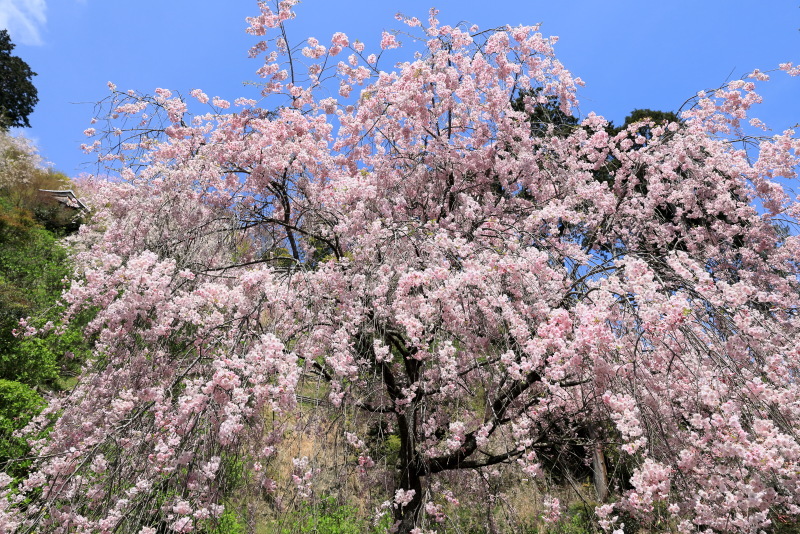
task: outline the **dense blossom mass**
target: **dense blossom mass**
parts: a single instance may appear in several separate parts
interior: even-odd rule
[[[375,55],[343,33],[295,47],[286,40],[293,1],[261,6],[248,31],[270,39],[254,46],[266,100],[283,104],[264,110],[245,98],[232,103],[195,90],[187,100],[160,88],[153,96],[112,90],[110,114],[85,133],[119,179],[87,179],[82,188],[94,214],[74,242],[77,273],[64,297],[65,321],[90,308],[95,314],[85,333],[94,340],[94,355],[73,392],[52,401],[29,430],[52,424],[51,432],[33,444],[39,463],[19,486],[0,479],[0,530],[71,532],[187,532],[206,529],[222,513],[224,482],[234,456],[259,475],[265,493],[275,490],[275,470],[263,469],[280,451],[302,382],[315,382],[328,402],[383,421],[400,445],[395,465],[377,465],[370,456],[366,426],[352,425],[345,438],[361,471],[387,469],[392,482],[384,509],[399,532],[423,532],[442,520],[441,507],[456,473],[506,465],[533,480],[549,478],[560,458],[547,452],[567,442],[582,450],[597,494],[599,525],[618,530],[623,512],[666,531],[753,532],[800,516],[800,336],[797,221],[800,206],[785,186],[797,178],[799,141],[792,131],[766,136],[749,152],[732,141],[748,123],[764,72],[698,96],[679,122],[638,122],[616,132],[595,113],[563,129],[540,119],[543,108],[566,117],[576,104],[574,77],[554,58],[553,41],[529,26],[479,30],[401,17],[416,38],[385,32]],[[314,489],[315,467],[298,457],[291,475],[301,497]],[[386,72],[378,67],[403,41],[417,55]],[[554,518],[559,515],[559,499],[542,495]]]

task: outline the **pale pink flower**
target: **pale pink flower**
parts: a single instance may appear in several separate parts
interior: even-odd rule
[[[384,31],[382,34],[381,42],[380,45],[383,50],[391,49],[399,47],[400,45],[395,36],[391,33]]]

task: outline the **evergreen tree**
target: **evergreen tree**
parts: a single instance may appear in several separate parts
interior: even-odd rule
[[[11,41],[8,30],[0,30],[0,128],[5,129],[12,127],[31,127],[28,118],[38,100],[37,91],[31,80],[36,74],[25,61],[11,53],[15,46]]]

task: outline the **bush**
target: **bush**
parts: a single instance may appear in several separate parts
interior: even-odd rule
[[[25,457],[29,450],[26,441],[13,435],[18,430],[27,425],[34,416],[38,415],[45,403],[41,396],[28,386],[19,382],[0,379],[0,469],[15,478],[19,478],[26,474],[30,461],[23,461],[17,460]]]
[[[371,531],[367,521],[361,517],[357,509],[350,505],[340,505],[334,497],[327,497],[316,503],[305,503],[294,511],[286,515],[280,522],[279,534],[299,534],[304,533],[327,534],[359,534]],[[380,526],[376,532],[385,532]]]

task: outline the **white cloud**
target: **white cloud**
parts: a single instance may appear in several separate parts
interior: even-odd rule
[[[8,30],[14,42],[29,45],[39,45],[43,43],[40,31],[46,22],[46,0],[0,0],[0,28]]]

